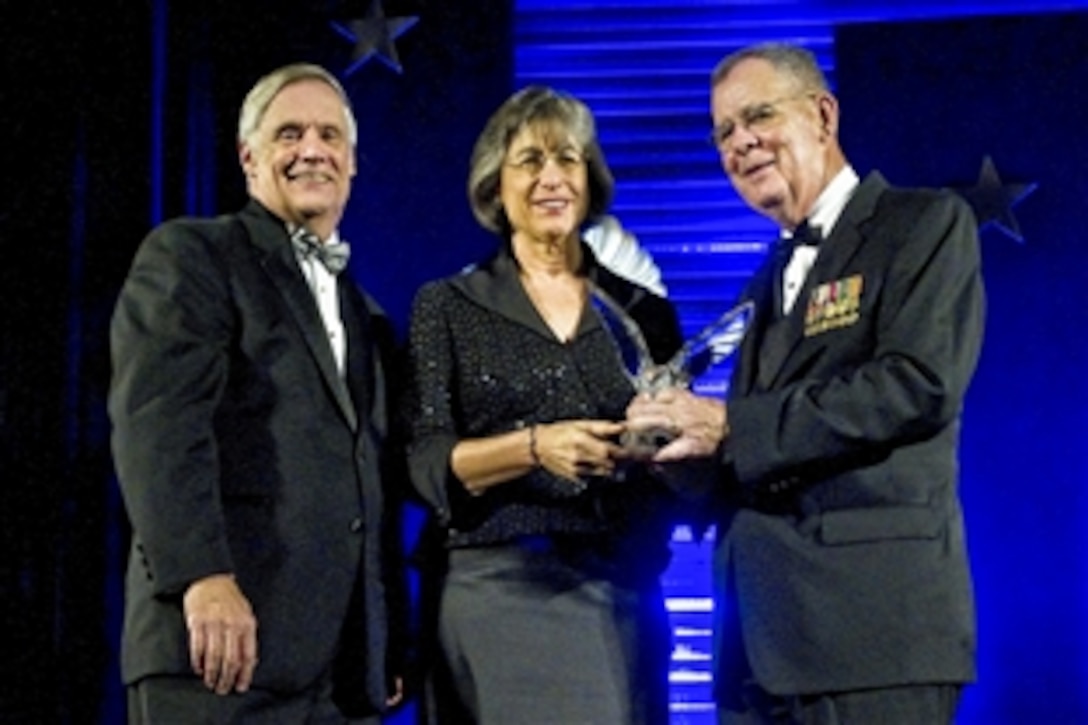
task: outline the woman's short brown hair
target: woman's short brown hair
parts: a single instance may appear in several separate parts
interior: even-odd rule
[[[586,105],[571,95],[545,86],[529,86],[513,94],[492,115],[475,143],[471,158],[468,182],[468,196],[473,213],[482,226],[491,231],[504,235],[510,233],[510,225],[498,194],[501,171],[511,141],[524,128],[537,124],[550,125],[569,133],[578,145],[587,165],[589,196],[587,220],[594,220],[607,212],[614,193],[614,180],[599,144],[593,115]]]

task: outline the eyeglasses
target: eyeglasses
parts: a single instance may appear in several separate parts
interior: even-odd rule
[[[506,161],[505,165],[519,173],[535,178],[543,172],[548,161],[552,160],[561,173],[568,176],[585,163],[584,156],[573,149],[569,148],[547,153],[535,148],[529,148],[518,153],[513,159]]]
[[[729,142],[738,125],[752,133],[758,133],[768,130],[782,119],[782,113],[779,106],[784,103],[806,97],[815,97],[816,93],[809,91],[785,96],[769,101],[753,104],[745,107],[740,110],[738,119],[726,119],[711,130],[708,141],[722,153],[727,153],[729,149]]]

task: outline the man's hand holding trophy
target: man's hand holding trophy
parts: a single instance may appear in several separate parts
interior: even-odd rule
[[[754,304],[749,300],[733,307],[691,339],[666,363],[658,364],[653,361],[646,343],[636,323],[604,291],[595,287],[590,291],[593,306],[615,343],[618,358],[634,388],[637,400],[666,403],[675,391],[688,391],[695,380],[733,355],[739,346],[752,320]],[[646,425],[627,429],[620,439],[626,455],[633,459],[652,459],[679,436],[685,426],[664,413],[656,422],[651,415],[645,417]],[[691,451],[677,450],[676,455],[690,455]],[[717,405],[716,401],[708,401],[709,405]]]

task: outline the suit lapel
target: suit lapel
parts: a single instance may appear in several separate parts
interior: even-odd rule
[[[482,307],[498,314],[545,337],[554,338],[553,334],[530,300],[520,281],[517,262],[507,248],[501,248],[497,254],[486,262],[452,279],[452,286],[462,292],[466,297]]]
[[[874,212],[877,201],[888,185],[879,172],[872,172],[858,186],[827,239],[823,242],[815,263],[809,273],[790,314],[769,328],[761,342],[756,383],[763,390],[772,388],[807,359],[806,350],[813,354],[820,348],[813,346],[803,346],[806,310],[811,294],[818,285],[840,278],[859,250],[865,239],[861,229]]]
[[[472,270],[453,279],[452,286],[477,304],[500,315],[549,339],[555,339],[555,335],[531,301],[521,282],[517,262],[510,251],[504,247],[488,261]],[[602,281],[610,294],[618,294],[618,288],[611,279],[606,280],[591,249],[583,241],[583,272],[595,283]],[[596,314],[586,314],[584,310],[574,335],[581,336],[597,328],[601,324]],[[625,292],[626,298],[616,301],[626,309],[637,302],[637,296],[632,298],[632,292]]]
[[[352,430],[357,428],[357,417],[348,389],[338,371],[313,294],[299,270],[285,225],[253,201],[239,216],[246,227],[252,243],[262,251],[261,264],[290,310],[302,337],[328,389]]]
[[[799,300],[807,301],[810,293],[816,284],[825,281],[838,279],[857,254],[864,240],[863,228],[866,221],[873,215],[877,201],[888,185],[878,172],[872,172],[858,187],[843,212],[826,242],[802,290],[802,295]]]
[[[767,334],[774,323],[775,297],[773,280],[774,266],[769,260],[756,274],[749,287],[749,298],[754,301],[756,313],[738,351],[732,384],[734,394],[742,395],[750,393],[759,372],[759,357]]]
[[[370,316],[365,303],[358,291],[353,285],[344,281],[339,286],[341,311],[347,338],[347,383],[358,417],[362,419],[369,417],[374,391],[374,367],[372,359],[372,351],[369,341],[373,338],[370,329]]]

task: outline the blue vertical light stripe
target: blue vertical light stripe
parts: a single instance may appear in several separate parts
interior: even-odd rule
[[[153,0],[151,6],[151,55],[150,114],[151,118],[150,129],[150,197],[149,201],[150,223],[153,227],[163,220],[164,208],[164,122],[167,86],[168,18],[168,0]]]
[[[217,188],[215,109],[210,90],[213,86],[213,70],[207,63],[199,62],[190,67],[188,88],[187,139],[186,147],[188,151],[186,168],[185,207],[187,213],[200,216],[210,216],[218,213],[216,192]]]

